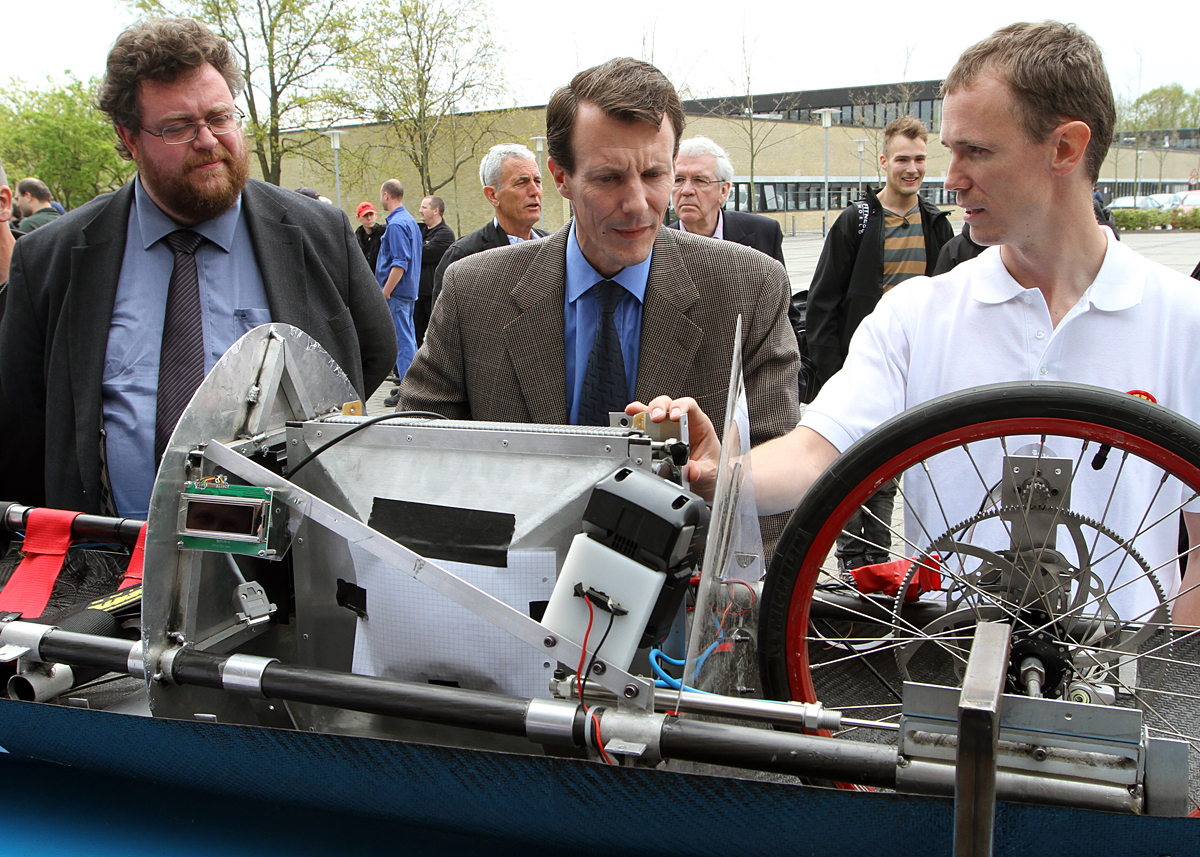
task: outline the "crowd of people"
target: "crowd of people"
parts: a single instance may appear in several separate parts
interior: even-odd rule
[[[991,380],[1058,379],[1144,389],[1146,373],[1161,381],[1160,403],[1200,420],[1195,388],[1192,351],[1200,310],[1186,279],[1131,254],[1095,218],[1090,194],[1113,132],[1113,95],[1097,45],[1077,28],[1052,22],[1009,26],[965,52],[947,78],[940,134],[951,158],[945,183],[967,215],[974,250],[930,279],[953,236],[945,212],[921,199],[928,130],[920,120],[902,116],[884,129],[883,185],[846,209],[832,226],[805,305],[792,299],[777,221],[725,208],[734,173],[728,153],[707,137],[684,138],[684,109],[672,83],[650,63],[619,58],[585,70],[554,92],[546,109],[547,169],[573,217],[553,235],[540,230],[543,179],[537,157],[521,144],[497,144],[482,158],[478,178],[494,217],[460,239],[446,222],[445,200],[429,194],[410,212],[401,180],[389,179],[356,209],[357,230],[337,207],[251,179],[237,102],[245,79],[227,42],[190,18],[135,23],[113,44],[98,101],[138,174],[126,186],[63,215],[37,179],[23,179],[13,192],[0,171],[4,313],[0,328],[0,449],[5,497],[87,512],[145,516],[158,461],[181,411],[207,370],[247,329],[269,320],[299,325],[336,359],[364,399],[391,377],[388,407],[474,420],[607,425],[614,414],[648,408],[655,421],[689,411],[694,429],[693,485],[711,488],[738,318],[760,508],[785,513],[824,467],[874,425],[932,396]],[[1172,347],[1127,377],[1108,368],[1098,348],[1138,339],[1147,305],[1170,318]],[[956,338],[985,328],[1003,354],[955,360]],[[866,540],[848,535],[837,554],[844,570],[881,559],[855,551]],[[886,485],[869,520],[886,519],[892,493]],[[763,534],[769,547],[782,525],[775,517]],[[1113,270],[1145,283],[1135,295]]]

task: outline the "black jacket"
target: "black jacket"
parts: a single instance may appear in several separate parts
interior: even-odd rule
[[[363,225],[359,225],[355,232],[356,239],[373,273],[375,272],[377,260],[386,226],[386,222],[377,221],[376,226],[369,235]]]
[[[6,310],[0,326],[0,413],[0,498],[103,515],[101,444],[103,369],[135,186],[130,182],[114,193],[103,195],[19,240],[14,251]],[[355,243],[345,214],[339,209],[253,179],[242,192],[243,213],[273,320],[302,328],[327,351],[364,399],[382,383],[396,358],[395,329],[378,284]]]
[[[847,207],[838,217],[829,232],[808,293],[807,316],[808,344],[816,372],[817,389],[841,368],[847,354],[851,337],[863,319],[872,312],[882,294],[884,223],[883,209],[874,191],[868,188],[864,199]],[[948,213],[919,197],[926,251],[926,275],[932,274],[942,246],[955,235],[947,219]]]
[[[444,220],[432,228],[428,227],[423,223],[419,224],[423,240],[422,264],[419,285],[419,297],[424,298],[431,297],[433,293],[435,273],[443,256],[455,241],[455,233]]]
[[[452,244],[445,252],[434,273],[433,298],[435,303],[440,293],[445,272],[450,265],[462,258],[490,249],[509,246],[508,236],[494,219],[480,229],[465,236]],[[534,226],[532,232],[533,238],[540,238],[550,234]]]

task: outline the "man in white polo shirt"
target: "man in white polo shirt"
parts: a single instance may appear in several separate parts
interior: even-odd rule
[[[844,368],[828,382],[794,431],[753,450],[753,469],[761,515],[794,507],[825,468],[862,435],[902,411],[944,394],[991,382],[1027,380],[1073,381],[1121,391],[1149,390],[1158,402],[1194,421],[1200,420],[1200,355],[1200,305],[1192,281],[1125,248],[1093,216],[1091,190],[1111,139],[1115,113],[1111,88],[1096,42],[1073,26],[1046,22],[1007,26],[964,53],[944,83],[941,139],[952,155],[944,184],[955,191],[975,240],[990,249],[940,278],[912,278],[885,295],[854,336]],[[659,398],[650,403],[652,420],[689,410],[694,444],[691,475],[701,489],[711,486],[720,446],[692,400]],[[1179,585],[1170,572],[1175,567],[1175,513],[1136,544],[1171,595]],[[1154,485],[1122,482],[1122,498],[1139,517],[1151,506],[1178,509],[1181,497],[1159,497]],[[1200,591],[1190,588],[1200,577],[1195,561],[1173,609],[1176,623],[1198,624]],[[905,496],[916,510],[941,502],[959,505],[947,517],[955,522],[978,510],[980,490],[975,488],[973,508],[961,498]],[[1198,515],[1184,512],[1193,545],[1198,543]],[[1143,523],[1123,519],[1131,536]]]

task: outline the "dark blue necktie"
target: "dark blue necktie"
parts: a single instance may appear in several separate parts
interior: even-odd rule
[[[591,292],[599,304],[600,316],[580,395],[577,425],[609,426],[609,412],[623,411],[630,400],[620,342],[613,313],[624,294],[624,288],[609,279],[592,286]]]
[[[160,460],[182,412],[204,378],[204,351],[197,265],[194,254],[203,240],[202,236],[190,230],[179,230],[166,236],[165,240],[174,253],[174,265],[169,283],[161,344],[155,430],[155,447],[156,463]]]

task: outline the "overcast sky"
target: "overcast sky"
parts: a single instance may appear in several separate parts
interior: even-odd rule
[[[1012,0],[1002,4],[959,3],[797,2],[758,4],[770,10],[744,15],[729,11],[727,2],[642,0],[610,7],[601,21],[586,12],[599,4],[540,4],[526,0],[492,0],[500,41],[506,45],[505,71],[513,104],[545,104],[551,91],[581,69],[620,54],[653,60],[687,94],[700,96],[736,93],[743,66],[743,43],[750,60],[752,87],[756,93],[942,78],[964,48],[1011,21],[1053,18],[1077,23],[1101,44],[1116,94],[1131,97],[1165,83],[1178,82],[1190,91],[1200,88],[1200,3],[1195,0],[1160,0],[1146,4]],[[101,73],[110,42],[133,16],[117,0],[62,0],[35,2],[8,3],[2,20],[8,29],[0,82],[18,76],[32,83],[70,70],[83,79]]]

